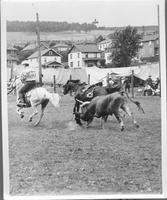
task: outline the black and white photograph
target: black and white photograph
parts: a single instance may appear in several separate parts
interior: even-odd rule
[[[109,0],[104,1],[86,0],[25,1],[5,0],[2,2],[1,33],[1,60],[2,120],[4,191],[5,199],[17,199],[21,200],[28,199],[111,199],[160,198],[167,197],[167,172],[166,150],[167,146],[166,125],[166,77],[165,22],[165,1],[161,0],[130,1],[126,0],[119,1]]]

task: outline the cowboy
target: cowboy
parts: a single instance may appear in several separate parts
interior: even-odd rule
[[[26,92],[27,92],[35,87],[36,87],[36,71],[33,69],[29,67],[25,67],[27,68],[25,70],[21,72],[20,77],[20,79],[23,85],[19,90],[18,93],[19,98],[18,99],[18,104],[16,105],[20,106],[24,106],[26,105],[25,100],[25,96]]]

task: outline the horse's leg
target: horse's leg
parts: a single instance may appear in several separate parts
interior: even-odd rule
[[[20,110],[24,109],[21,107],[17,107],[16,112],[21,116],[19,117],[24,118],[24,112]]]
[[[34,111],[30,116],[29,118],[29,122],[32,122],[33,117],[38,114],[37,106],[33,106],[31,107],[35,110]]]
[[[41,105],[41,113],[39,119],[34,125],[35,126],[37,126],[40,122],[44,114],[44,111],[49,101],[50,100],[46,100],[42,102]]]
[[[76,110],[76,101],[73,109],[73,114],[75,114]]]
[[[78,101],[76,105],[77,109],[77,112],[79,112],[80,107],[80,103]]]
[[[77,109],[77,112],[79,112],[79,105],[80,105],[76,100],[73,110],[73,113],[74,115]]]

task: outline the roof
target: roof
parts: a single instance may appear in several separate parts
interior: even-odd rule
[[[61,43],[55,45],[51,48],[53,48],[66,47],[67,47],[68,49],[69,45]]]
[[[111,39],[108,39],[104,40],[98,43],[101,44],[111,43],[113,41]]]
[[[47,49],[41,50],[41,56],[42,56],[46,53],[51,50],[55,52],[57,55],[63,57],[53,49],[51,48],[52,49]],[[38,56],[38,51],[35,52],[26,59],[28,59],[37,58]]]
[[[18,58],[10,55],[7,55],[7,61],[18,61]]]
[[[50,61],[45,63],[42,65],[47,66],[53,66],[51,65],[61,66],[59,67],[64,66],[62,64],[56,61]]]
[[[99,61],[106,60],[104,58],[83,58],[84,61]]]
[[[8,44],[7,46],[7,50],[12,50],[17,51],[17,49],[13,47],[13,46]]]
[[[74,45],[70,51],[71,53],[72,49],[77,48],[75,49],[83,53],[95,53],[102,52],[97,48],[99,47],[95,44],[85,44],[81,45]]]
[[[42,44],[45,48],[49,48],[50,44],[50,41],[41,41],[41,46]]]
[[[37,44],[35,43],[33,43],[26,46],[26,47],[21,50],[23,51],[31,50],[37,48]]]
[[[159,36],[156,34],[153,34],[149,35],[144,35],[142,39],[141,38],[141,42],[154,41],[157,39],[159,39]]]
[[[23,49],[22,50],[22,51],[26,51],[31,50],[38,48],[37,43],[32,43],[28,45]],[[45,48],[49,48],[49,45],[43,42],[41,42],[41,46]]]

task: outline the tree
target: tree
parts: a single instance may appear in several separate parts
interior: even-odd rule
[[[141,38],[141,35],[137,33],[137,29],[130,26],[129,26],[122,30],[116,31],[115,31],[111,38],[113,42],[112,43],[112,52],[111,57],[113,65],[117,67],[126,67],[130,66],[133,57],[134,58],[136,56],[140,47],[139,43]]]

